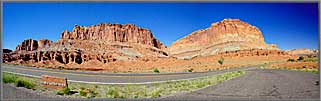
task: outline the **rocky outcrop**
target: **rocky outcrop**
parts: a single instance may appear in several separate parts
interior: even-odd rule
[[[46,46],[48,46],[53,42],[51,41],[46,39],[40,40],[36,41],[38,40],[28,39],[26,40],[25,40],[20,44],[16,47],[16,51],[31,51],[38,50]]]
[[[313,50],[305,48],[301,49],[299,49],[287,50],[286,52],[291,55],[299,55],[297,56],[306,55],[317,55],[318,54],[318,50]]]
[[[166,46],[156,39],[149,30],[137,27],[137,26],[129,24],[122,25],[120,24],[100,24],[86,27],[76,25],[71,32],[65,30],[61,35],[61,39],[56,42],[53,42],[49,40],[37,40],[29,39],[25,40],[15,48],[17,49],[14,52],[2,55],[4,56],[3,62],[24,63],[30,64],[37,63],[45,63],[49,61],[57,64],[55,65],[66,64],[82,64],[88,61],[97,61],[103,63],[115,62],[116,60],[129,61],[134,60],[141,57],[156,57],[169,56],[164,50]]]
[[[212,24],[209,28],[196,31],[187,36],[180,39],[175,42],[169,47],[169,51],[170,55],[180,58],[189,58],[197,56],[203,56],[214,55],[221,52],[239,50],[256,49],[279,50],[276,45],[272,44],[267,44],[264,42],[264,38],[261,32],[258,28],[247,23],[243,22],[238,19],[224,19],[223,21]]]
[[[18,61],[22,61],[28,63],[33,63],[47,61],[55,61],[59,63],[64,64],[75,63],[80,64],[87,61],[92,60],[97,60],[104,63],[116,61],[117,60],[112,57],[112,54],[87,54],[80,51],[75,50],[71,51],[38,51],[21,53],[17,54],[19,53],[5,54],[4,57],[4,62]]]
[[[53,42],[51,40],[45,39],[40,39],[42,40],[38,40],[38,49],[40,49],[46,47],[50,47],[50,46]]]
[[[61,34],[61,39],[80,40],[100,40],[112,42],[120,42],[137,43],[152,46],[160,49],[164,49],[167,47],[164,45],[158,40],[154,37],[150,30],[144,29],[145,28],[140,28],[134,25],[130,24],[123,24],[125,25],[119,24],[107,24],[103,23],[98,25],[90,26],[83,26],[75,25],[71,33],[66,30]]]
[[[13,51],[9,49],[3,49],[3,53],[9,53]]]

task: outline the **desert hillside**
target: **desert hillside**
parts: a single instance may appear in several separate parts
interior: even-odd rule
[[[197,56],[206,56],[218,54],[220,52],[240,50],[256,49],[279,50],[276,45],[272,44],[267,44],[264,42],[264,38],[260,30],[256,27],[249,24],[238,19],[225,19],[221,21],[213,23],[209,28],[198,30],[174,42],[169,48],[171,55],[180,58],[191,58]]]

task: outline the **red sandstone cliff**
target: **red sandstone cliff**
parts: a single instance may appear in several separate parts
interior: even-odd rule
[[[167,47],[154,37],[150,30],[138,27],[134,25],[128,24],[123,25],[119,24],[100,24],[86,27],[76,25],[71,32],[65,30],[61,35],[61,39],[56,42],[53,42],[49,40],[35,40],[29,39],[25,40],[15,48],[17,49],[13,52],[4,54],[3,57],[4,57],[3,62],[14,62],[31,64],[36,63],[42,63],[46,64],[48,62],[56,64],[83,64],[84,62],[97,61],[103,63],[115,62],[119,60],[124,61],[131,61],[141,57],[165,57],[169,55],[163,50]]]
[[[134,25],[130,24],[123,24],[125,25],[119,24],[106,24],[102,23],[97,25],[91,26],[83,26],[75,25],[72,31],[70,32],[69,33],[66,29],[61,35],[61,39],[81,40],[101,40],[111,42],[120,42],[137,43],[152,46],[160,49],[164,49],[167,47],[164,45],[158,40],[154,37],[150,30],[144,29],[145,28],[140,28]]]
[[[219,54],[217,53],[228,51],[242,50],[255,49],[259,49],[278,50],[277,46],[272,44],[267,44],[264,42],[264,38],[260,30],[256,27],[242,21],[238,19],[224,19],[224,20],[213,24],[208,28],[196,31],[187,36],[180,39],[175,42],[169,47],[169,51],[170,55],[181,58],[191,58],[197,56],[205,56]]]
[[[53,42],[51,41],[46,39],[40,40],[27,39],[25,40],[20,44],[16,47],[16,51],[31,51],[38,50],[46,46],[48,46]]]

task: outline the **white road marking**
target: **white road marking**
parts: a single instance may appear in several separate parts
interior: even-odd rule
[[[82,83],[95,84],[99,84],[114,85],[119,85],[134,84],[151,84],[158,83],[173,82],[178,81],[191,80],[201,78],[210,77],[208,76],[201,76],[203,77],[199,77],[184,79],[173,80],[161,81],[147,82],[131,83],[115,83],[99,82],[92,82],[84,81],[72,80],[68,80],[68,77],[67,80],[69,82]],[[41,78],[41,76],[37,76],[26,74],[12,72],[6,71],[2,71],[5,72],[10,73],[18,75],[26,76],[30,77]],[[254,69],[252,68],[249,68],[245,69],[240,69],[245,71],[247,70]],[[232,71],[228,71],[226,72],[238,71],[240,70],[233,70]],[[217,75],[218,75],[226,73],[225,71],[224,73],[214,74]],[[215,75],[210,75],[213,76]]]

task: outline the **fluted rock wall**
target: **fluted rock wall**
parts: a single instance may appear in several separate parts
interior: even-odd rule
[[[137,26],[130,24],[120,25],[122,24],[100,24],[96,25],[87,27],[75,25],[72,32],[64,31],[61,35],[61,39],[56,42],[53,42],[49,40],[37,40],[29,39],[25,40],[17,46],[15,51],[7,54],[3,54],[3,62],[16,62],[23,61],[29,63],[35,63],[45,61],[53,61],[57,62],[61,64],[65,64],[76,63],[81,64],[90,60],[97,61],[104,63],[113,62],[117,60],[121,60],[125,61],[134,60],[140,57],[155,57],[168,56],[164,50],[166,46],[156,39],[149,30],[137,27]]]
[[[76,24],[71,33],[66,30],[61,34],[61,39],[81,40],[101,40],[113,42],[113,41],[120,42],[138,43],[140,44],[149,45],[160,49],[164,49],[167,47],[164,45],[158,40],[154,37],[150,30],[144,29],[145,28],[140,28],[134,25],[130,24],[123,24],[125,25],[119,24],[106,24],[102,23],[97,25],[91,26],[81,26],[77,25]]]
[[[81,64],[84,62],[91,60],[97,60],[104,63],[116,61],[117,60],[112,57],[112,54],[88,54],[78,51],[37,51],[33,52],[15,53],[8,54],[4,54],[4,60],[2,61],[7,62],[23,60],[25,62],[34,63],[44,61],[49,61],[51,60],[56,61],[62,64],[66,64],[73,63]]]
[[[20,44],[16,47],[16,51],[31,51],[38,50],[42,48],[51,44],[53,42],[51,41],[46,39],[40,40],[26,39],[28,40],[25,40]]]

